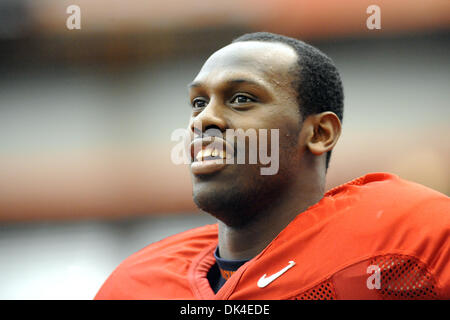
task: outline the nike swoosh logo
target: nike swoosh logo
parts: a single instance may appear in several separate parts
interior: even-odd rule
[[[258,279],[257,285],[259,288],[263,288],[265,287],[283,274],[295,265],[295,262],[293,261],[289,261],[289,265],[284,268],[276,273],[268,277],[267,278],[265,273],[259,280]]]

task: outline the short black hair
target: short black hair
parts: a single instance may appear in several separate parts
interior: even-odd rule
[[[233,40],[232,43],[238,42],[249,41],[278,42],[286,44],[293,48],[296,52],[298,56],[297,63],[298,68],[294,71],[297,78],[293,84],[298,93],[297,97],[299,105],[300,113],[303,119],[310,115],[330,111],[335,113],[342,122],[343,118],[343,102],[344,98],[342,82],[337,68],[332,60],[326,55],[318,49],[304,42],[297,39],[277,34],[266,32],[254,32],[245,34]],[[326,169],[328,167],[332,151],[328,151],[326,158]]]

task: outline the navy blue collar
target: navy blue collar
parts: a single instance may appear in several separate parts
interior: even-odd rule
[[[224,259],[220,257],[219,249],[218,245],[215,251],[214,256],[219,269],[222,276],[226,280],[240,267],[248,261],[249,260],[230,260]]]

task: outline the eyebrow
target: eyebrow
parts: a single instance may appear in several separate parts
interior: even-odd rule
[[[228,85],[232,85],[241,84],[243,83],[252,85],[260,87],[265,87],[265,86],[258,82],[248,79],[238,78],[240,79],[233,79],[226,81],[227,86]],[[195,81],[188,85],[188,88],[193,88],[202,87],[204,84],[202,82]]]

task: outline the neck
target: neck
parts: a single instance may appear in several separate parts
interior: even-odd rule
[[[312,184],[305,184],[300,182],[296,187],[292,188],[283,194],[277,196],[277,201],[263,212],[259,212],[257,218],[248,223],[243,226],[229,226],[220,221],[218,222],[219,228],[219,251],[222,258],[230,260],[238,260],[251,259],[261,252],[298,214],[304,211],[322,199],[324,192],[324,183]]]

